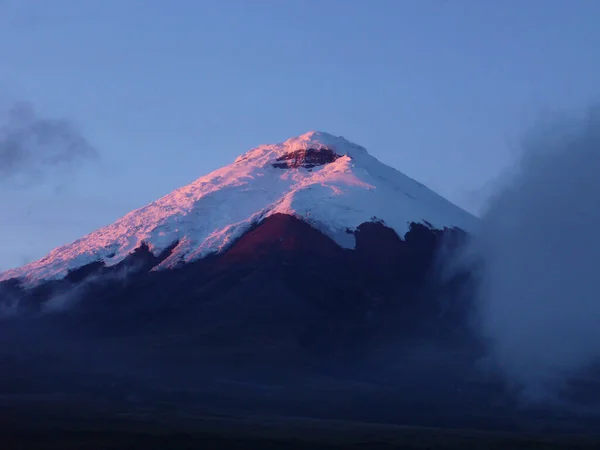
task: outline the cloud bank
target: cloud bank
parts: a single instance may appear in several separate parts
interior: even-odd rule
[[[511,381],[533,400],[538,400],[560,391],[566,381],[584,370],[600,357],[600,108],[594,108],[582,117],[555,117],[548,120],[525,138],[521,160],[490,200],[482,215],[481,227],[469,251],[483,261],[477,297],[477,308],[480,330],[488,341],[491,354],[495,362]]]

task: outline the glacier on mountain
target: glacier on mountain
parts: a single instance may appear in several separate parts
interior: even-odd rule
[[[60,279],[72,270],[95,261],[102,261],[108,266],[118,263],[145,242],[156,255],[178,242],[170,255],[155,270],[170,268],[202,258],[209,254],[224,250],[254,224],[273,214],[282,213],[296,216],[323,232],[344,247],[354,247],[352,232],[362,223],[379,219],[403,237],[411,222],[422,223],[434,228],[455,227],[471,232],[476,223],[476,218],[416,181],[377,160],[362,147],[343,138],[320,132],[310,132],[278,144],[261,145],[240,156],[231,164],[215,171],[175,191],[72,243],[59,247],[40,260],[0,274],[0,281],[18,277],[26,285],[35,285],[45,280]]]

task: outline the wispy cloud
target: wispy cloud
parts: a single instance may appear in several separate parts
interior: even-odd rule
[[[76,126],[70,120],[43,117],[38,114],[31,103],[21,102],[14,104],[0,112],[0,182],[38,183],[54,176],[71,172],[83,163],[98,157],[98,152]]]

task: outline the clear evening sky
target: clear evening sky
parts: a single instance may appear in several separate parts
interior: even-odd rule
[[[70,166],[69,171],[45,173],[45,163],[15,159],[13,146],[0,156],[0,225],[0,271],[39,258],[54,247],[73,240],[231,161],[239,154],[259,144],[277,142],[313,129],[343,136],[366,147],[377,158],[425,184],[475,214],[483,203],[489,182],[513,159],[523,133],[544,113],[582,108],[600,99],[600,1],[596,0],[145,0],[0,0],[0,109],[10,110],[14,105],[29,102],[28,112],[44,120],[67,119],[80,129],[82,137],[98,154]],[[36,165],[36,175],[23,184],[18,177],[29,172],[27,164]],[[41,152],[28,156],[44,158]]]

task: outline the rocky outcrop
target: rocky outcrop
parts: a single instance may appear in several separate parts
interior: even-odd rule
[[[286,154],[276,159],[277,162],[272,165],[276,168],[286,169],[304,167],[302,168],[310,169],[316,166],[321,166],[333,162],[342,156],[336,154],[335,151],[326,148],[316,149],[309,148],[294,151]]]

